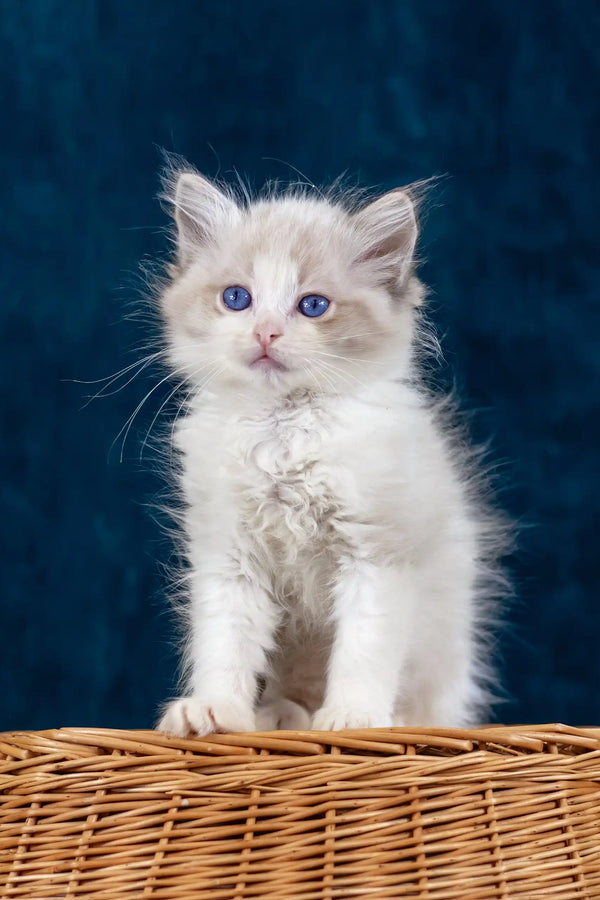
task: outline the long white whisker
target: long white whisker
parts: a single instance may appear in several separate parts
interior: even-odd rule
[[[122,464],[125,444],[128,435],[134,420],[145,403],[151,395],[156,390],[163,384],[175,375],[186,370],[188,366],[183,366],[169,373],[150,389],[120,430],[111,444],[109,451],[109,457],[112,449],[119,438],[123,433],[123,438],[121,446],[120,461]]]
[[[158,354],[146,359],[140,367],[122,384],[114,391],[106,390],[121,377],[124,373],[122,372],[112,378],[96,393],[88,398],[86,402],[80,409],[85,409],[93,400],[106,397],[112,396],[118,393],[135,380],[152,362],[156,361]]]
[[[306,360],[306,368],[309,373],[315,380],[318,386],[321,387],[316,376],[317,374],[323,379],[334,394],[339,394],[339,391],[332,379],[323,369],[316,360],[313,360],[311,365]]]
[[[143,453],[153,427],[162,410],[171,399],[185,383],[185,379],[179,382],[178,382],[174,389],[170,392],[165,400],[161,404],[158,410],[154,416],[145,436],[140,449],[139,460],[141,462],[143,457]]]
[[[314,367],[305,361],[303,365],[303,371],[307,373],[311,378],[319,389],[321,389],[321,385],[317,377],[317,373],[314,371]]]
[[[324,343],[328,344],[332,343],[336,343],[341,340],[348,340],[367,336],[378,335],[383,335],[381,334],[389,335],[389,331],[384,329],[380,329],[382,330],[369,331],[357,333],[346,335],[337,336],[331,339],[324,339]]]
[[[189,403],[191,397],[196,394],[195,388],[192,385],[186,392],[174,416],[171,429],[170,444],[171,456],[173,451],[175,429],[178,421],[182,413],[183,408]]]
[[[201,395],[201,394],[214,379],[218,377],[226,369],[226,365],[223,365],[207,375],[200,385],[192,385],[190,389],[187,393],[179,407],[175,416],[171,430],[171,449],[173,446],[174,431],[184,405],[190,401],[191,396],[194,400]]]
[[[318,373],[320,376],[326,383],[333,394],[338,395],[340,392],[333,379],[329,374],[322,369],[318,369]]]
[[[196,392],[196,396],[199,396],[202,391],[206,390],[207,386],[215,380],[227,367],[226,365],[223,365],[219,368],[218,368],[207,376],[201,384],[197,387]]]
[[[97,393],[88,397],[85,404],[80,409],[84,409],[95,399],[113,396],[118,393],[130,384],[153,362],[163,359],[168,360],[169,353],[169,349],[166,348],[162,350],[144,357],[125,367],[118,372],[100,379],[86,381],[74,379],[66,379],[75,383],[84,384],[97,384],[102,382],[106,382]],[[107,390],[120,378],[123,377],[136,368],[132,375],[114,391]],[[197,349],[197,342],[178,346],[178,350]]]
[[[189,379],[194,378],[202,371],[215,365],[214,361],[206,363],[194,370],[191,374],[187,375],[181,380],[177,384],[174,388],[163,401],[154,416],[143,441],[140,450],[139,460],[142,460],[145,447],[148,441],[153,428],[161,412],[171,399],[183,386]]]
[[[367,389],[367,385],[357,378],[351,373],[343,371],[340,367],[325,361],[326,360],[319,360],[320,365],[326,367],[329,371],[343,379],[348,385],[352,386],[352,382],[349,379],[365,389]]]
[[[368,363],[379,366],[386,365],[383,362],[356,357],[351,357],[333,354],[313,349],[311,352],[316,354],[346,361],[351,362],[364,363]]]
[[[155,359],[167,352],[163,350],[151,355],[150,357],[146,356],[134,362],[117,372],[102,378],[92,380],[70,379],[62,379],[71,383],[89,385],[94,384],[98,384],[102,382],[106,382],[124,375],[132,369],[151,359]]]

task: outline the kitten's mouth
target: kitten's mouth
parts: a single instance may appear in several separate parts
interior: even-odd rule
[[[253,368],[260,369],[264,371],[284,371],[286,367],[282,364],[266,353],[263,353],[252,361],[250,365]]]

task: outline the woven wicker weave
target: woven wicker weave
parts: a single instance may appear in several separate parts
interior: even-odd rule
[[[575,729],[557,725],[526,728],[489,728],[476,731],[403,729],[326,733],[309,732],[214,736],[206,740],[175,740],[155,732],[73,729],[0,735],[0,897],[5,898],[144,898],[230,900],[253,898],[317,900],[360,897],[442,900],[496,900],[503,898],[600,898],[600,729]]]

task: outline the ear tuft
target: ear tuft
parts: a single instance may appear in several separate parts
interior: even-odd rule
[[[402,287],[411,273],[418,230],[414,203],[407,192],[401,189],[395,189],[379,197],[358,211],[354,216],[355,223],[358,229],[362,248],[361,257],[366,260],[372,260],[379,265],[382,278],[396,288]]]
[[[191,172],[183,172],[178,177],[170,196],[177,228],[177,248],[179,264],[184,268],[190,264],[201,247],[213,242],[219,229],[228,224],[232,223],[239,218],[240,211],[235,201],[209,180],[198,174]]]

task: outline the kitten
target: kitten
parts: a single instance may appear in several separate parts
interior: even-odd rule
[[[394,190],[368,202],[294,189],[244,201],[196,173],[185,170],[171,180],[169,195],[177,226],[177,258],[160,302],[172,367],[191,387],[192,397],[176,431],[185,508],[185,546],[188,563],[184,695],[166,705],[158,728],[177,734],[311,728],[324,730],[392,726],[468,726],[485,719],[493,679],[485,639],[503,536],[501,521],[482,504],[480,482],[463,439],[453,434],[419,380],[415,353],[427,339],[419,309],[425,293],[413,270],[418,223],[410,190]]]

